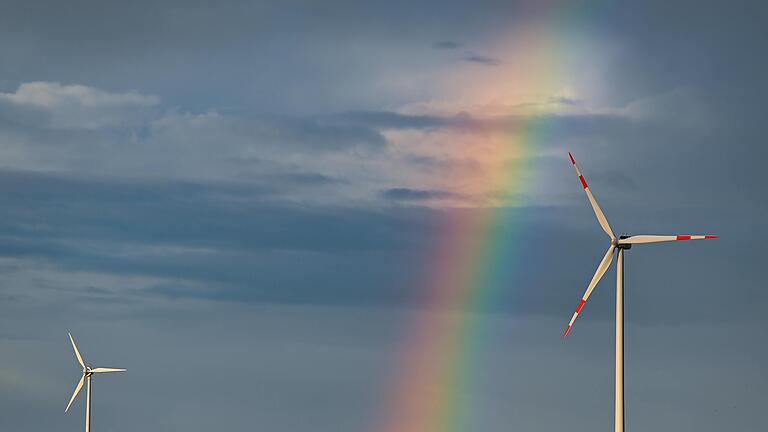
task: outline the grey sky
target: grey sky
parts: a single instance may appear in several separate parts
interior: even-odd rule
[[[437,222],[453,215],[485,213],[490,205],[513,221],[492,283],[493,303],[475,313],[485,332],[477,350],[471,385],[457,390],[459,400],[468,406],[467,431],[585,431],[611,427],[612,417],[612,270],[597,289],[566,343],[559,337],[607,244],[568,162],[566,152],[572,150],[616,231],[636,233],[714,233],[720,241],[634,247],[627,255],[627,426],[633,430],[758,431],[766,402],[766,294],[762,280],[766,234],[764,107],[768,94],[764,5],[754,1],[732,6],[714,2],[352,2],[53,2],[6,1],[0,5],[0,338],[0,431],[73,431],[82,428],[83,400],[62,413],[79,374],[65,334],[72,330],[88,360],[99,366],[128,367],[128,374],[95,380],[93,428],[121,432],[152,429],[188,431],[235,430],[373,432],[390,394],[402,345],[416,316],[433,312],[417,308],[441,233]],[[483,155],[484,143],[524,132],[533,118],[539,134],[528,149],[520,190],[499,196],[487,185],[467,189],[465,180],[499,168]],[[548,93],[525,87],[518,71],[541,57],[553,58],[552,80],[564,83]],[[544,35],[546,49],[525,44],[530,35]]]

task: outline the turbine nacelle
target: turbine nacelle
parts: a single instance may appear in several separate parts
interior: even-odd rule
[[[632,245],[631,243],[622,243],[621,241],[631,237],[625,234],[621,234],[618,239],[613,239],[612,242],[619,249],[627,250],[631,249]]]

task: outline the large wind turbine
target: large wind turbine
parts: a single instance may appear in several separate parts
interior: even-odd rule
[[[68,404],[65,410],[66,413],[82,388],[85,380],[87,379],[86,402],[85,432],[90,432],[91,392],[91,383],[92,375],[96,373],[123,372],[127,369],[105,368],[92,368],[86,365],[79,351],[71,334],[68,334],[77,359],[82,368],[82,376],[76,387]]]
[[[612,263],[614,252],[617,251],[616,317],[615,344],[615,432],[624,432],[624,382],[623,341],[623,279],[624,251],[630,249],[633,244],[653,243],[660,242],[686,240],[711,239],[720,237],[712,235],[641,235],[629,236],[623,235],[616,237],[601,209],[589,188],[572,154],[569,152],[570,160],[585,191],[600,225],[610,239],[610,245],[599,265],[573,315],[563,335],[564,339],[568,335],[573,324],[596,285]]]

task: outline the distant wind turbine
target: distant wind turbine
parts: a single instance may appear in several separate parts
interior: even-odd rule
[[[79,351],[71,334],[68,334],[77,359],[82,368],[82,376],[76,387],[68,404],[65,410],[66,413],[82,388],[85,380],[87,379],[86,402],[85,432],[90,432],[91,392],[91,384],[92,374],[97,373],[124,372],[127,369],[106,368],[92,368],[86,365]]]
[[[585,191],[600,225],[610,239],[610,245],[599,265],[573,315],[563,335],[564,339],[571,330],[573,324],[593,290],[612,263],[614,251],[617,251],[617,263],[615,352],[615,432],[624,432],[624,376],[623,343],[623,325],[624,321],[623,288],[624,251],[630,249],[633,244],[653,243],[660,242],[686,240],[711,239],[717,238],[720,236],[708,235],[640,235],[630,236],[622,235],[617,238],[587,184],[571,153],[569,152],[570,160]]]

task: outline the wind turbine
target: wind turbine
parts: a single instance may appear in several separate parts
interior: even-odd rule
[[[615,432],[624,432],[624,394],[623,323],[624,319],[623,284],[624,251],[630,249],[633,244],[639,244],[686,240],[713,239],[720,236],[708,235],[637,235],[631,236],[623,235],[616,237],[605,216],[588,186],[572,154],[569,152],[570,160],[585,191],[600,225],[610,239],[610,246],[598,266],[562,337],[568,336],[573,324],[595,287],[612,263],[614,252],[617,251],[616,315],[615,348]]]
[[[92,374],[97,373],[124,372],[127,369],[106,368],[92,368],[86,365],[79,351],[71,334],[68,334],[77,359],[82,368],[82,376],[76,387],[68,404],[65,410],[66,413],[82,388],[85,380],[87,379],[86,402],[85,432],[90,432],[91,392],[91,384]]]

